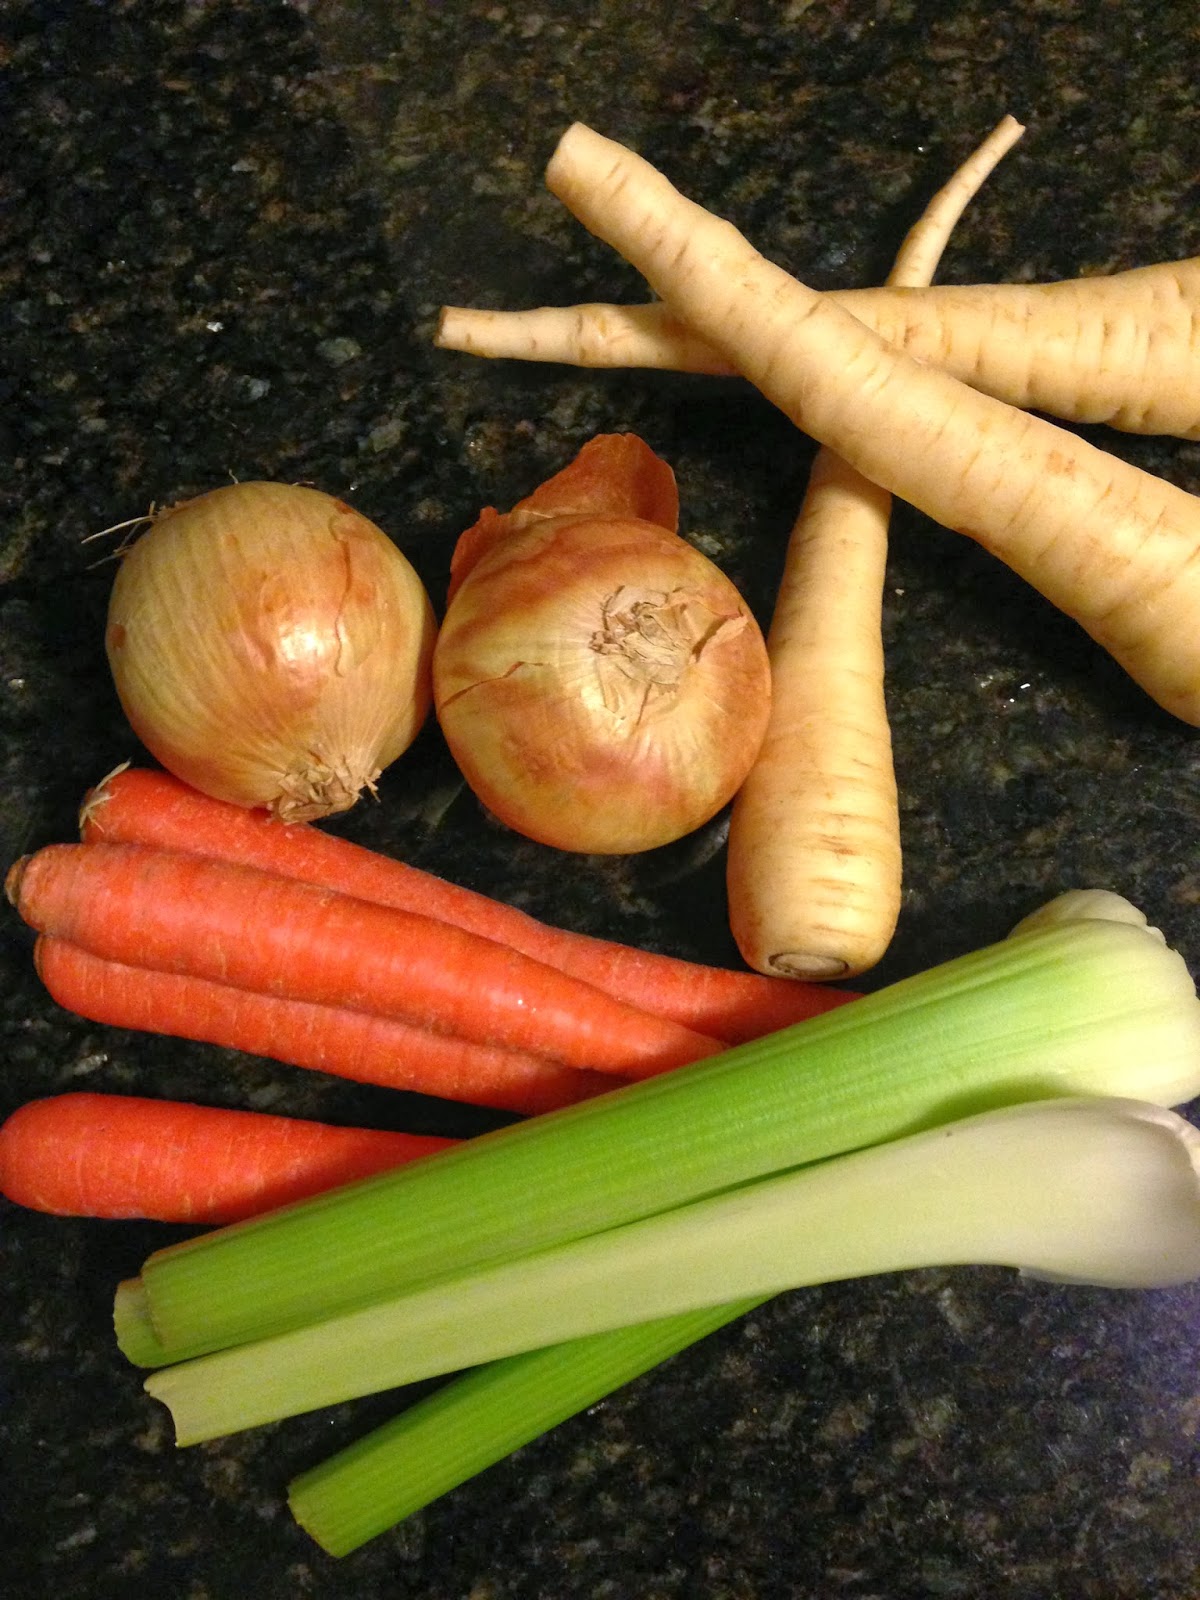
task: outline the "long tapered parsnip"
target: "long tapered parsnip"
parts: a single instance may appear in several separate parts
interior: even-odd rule
[[[976,540],[1080,624],[1161,706],[1190,724],[1200,724],[1200,499],[1085,442],[1053,424],[994,399],[897,350],[855,318],[762,257],[732,226],[683,196],[649,162],[583,125],[575,123],[562,138],[548,166],[547,183],[589,229],[619,250],[676,312],[719,348],[765,396],[815,439],[830,446],[864,474],[939,522]]]
[[[732,931],[745,962],[762,973],[809,979],[836,979],[864,972],[880,959],[892,938],[900,908],[902,863],[898,801],[884,688],[882,603],[891,497],[827,447],[820,449],[813,465],[807,494],[789,540],[767,640],[772,673],[772,705],[765,738],[733,805],[727,853],[727,897]],[[986,178],[1025,130],[1011,116],[1005,117],[935,195],[901,245],[888,281],[906,284],[929,283],[957,219]]]
[[[1073,422],[1105,424],[1132,433],[1200,438],[1200,256],[1113,273],[1041,283],[983,284],[831,290],[826,297],[850,312],[895,346],[1002,400]],[[477,355],[605,368],[649,368],[728,376],[738,371],[728,357],[683,321],[670,306],[659,301],[636,305],[593,303],[509,311],[444,306],[434,341],[439,347]]]

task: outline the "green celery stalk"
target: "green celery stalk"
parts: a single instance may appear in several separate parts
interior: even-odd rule
[[[1027,1103],[991,1112],[776,1176],[522,1258],[476,1271],[258,1342],[245,1344],[154,1373],[145,1388],[172,1410],[179,1444],[196,1443],[354,1397],[626,1325],[812,1284],[935,1265],[990,1264],[1112,1287],[1160,1287],[1200,1277],[1200,1133],[1172,1112],[1140,1102],[1095,1098]]]
[[[161,1364],[166,1358],[151,1324],[141,1278],[121,1280],[114,1296],[113,1318],[118,1347],[127,1360],[136,1365],[151,1367]]]
[[[143,1264],[142,1283],[150,1321],[167,1356],[261,1338],[490,1262],[513,1258],[674,1206],[764,1175],[891,1138],[994,1106],[1060,1095],[1110,1094],[1176,1105],[1200,1093],[1200,1003],[1183,961],[1150,930],[1122,921],[1086,920],[1037,927],[803,1023],[697,1064],[480,1138],[451,1151],[159,1252]]]
[[[300,1525],[331,1555],[344,1556],[519,1447],[760,1303],[756,1300],[684,1313],[502,1359],[447,1384],[384,1425],[291,1481],[288,1504]]]
[[[291,1482],[288,1503],[299,1524],[331,1555],[344,1556],[446,1492],[753,1307],[758,1302],[746,1301],[643,1323],[507,1359],[465,1374]]]
[[[114,1297],[113,1319],[118,1348],[131,1364],[149,1368],[164,1365],[170,1360],[183,1360],[204,1352],[200,1349],[180,1351],[169,1356],[160,1343],[150,1318],[143,1281],[139,1277],[120,1281]]]

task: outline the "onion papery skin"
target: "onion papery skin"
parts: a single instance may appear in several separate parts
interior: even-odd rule
[[[122,558],[109,603],[105,645],[118,696],[137,737],[169,772],[208,795],[248,807],[265,807],[285,821],[311,820],[347,809],[411,743],[429,711],[436,621],[428,595],[413,566],[383,531],[340,500],[310,488],[262,481],[225,486],[162,511]]]
[[[709,820],[734,795],[763,742],[770,705],[770,668],[760,628],[734,585],[709,559],[679,536],[649,521],[583,514],[537,521],[505,534],[470,568],[446,611],[434,656],[434,703],[447,744],[475,795],[502,823],[535,840],[564,850],[600,854],[628,854],[670,843]]]

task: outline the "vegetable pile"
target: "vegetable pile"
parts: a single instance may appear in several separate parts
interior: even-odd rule
[[[1200,437],[1180,308],[1197,290],[1196,262],[1078,285],[940,292],[927,288],[957,216],[1022,130],[1007,117],[926,209],[881,290],[821,296],[789,277],[630,151],[579,125],[564,135],[547,170],[552,192],[646,275],[662,304],[506,314],[445,309],[438,342],[477,353],[740,372],[821,444],[766,642],[736,587],[680,533],[673,472],[636,436],[602,435],[507,513],[488,506],[456,543],[441,630],[419,576],[388,537],[337,499],[284,484],[236,484],[168,509],[124,555],[110,603],[106,648],[130,724],[167,771],[118,768],[84,798],[78,842],[45,845],[9,867],[6,894],[36,936],[35,969],[58,1004],[92,1020],[262,1054],[296,1067],[514,1113],[522,1120],[482,1138],[456,1141],[130,1096],[66,1093],[21,1106],[0,1129],[0,1194],[50,1213],[218,1225],[150,1256],[115,1292],[116,1338],[188,1445],[427,1377],[465,1373],[290,1485],[294,1516],[326,1550],[341,1556],[544,1430],[774,1293],[807,1284],[930,1265],[991,1264],[1113,1287],[1163,1286],[1200,1277],[1200,1133],[1172,1110],[1200,1094],[1200,999],[1183,960],[1125,899],[1093,890],[1060,896],[996,944],[864,997],[822,986],[877,962],[897,923],[900,849],[880,650],[880,598],[891,493],[983,543],[1089,630],[1165,708],[1200,724],[1200,506],[1189,496],[1014,406],[1073,412],[1056,350],[1078,344],[1106,378],[1086,419]],[[648,850],[687,834],[732,801],[728,878],[730,921],[749,971],[724,971],[570,932],[318,829],[312,821],[350,806],[411,743],[430,707],[478,800],[508,827],[564,851]],[[1142,339],[1157,366],[1154,393],[1118,383],[1108,357],[1119,337]],[[1035,335],[1027,371],[1005,331],[1020,319]],[[990,333],[972,340],[960,319],[983,303]]]
[[[1200,1271],[1200,1186],[1195,1129],[1154,1107],[1181,1103],[1200,1090],[1200,1003],[1182,960],[1117,897],[1086,898],[1062,915],[1031,922],[1008,940],[764,1039],[261,1218],[157,1252],[116,1297],[117,1336],[129,1359],[158,1368],[146,1387],[171,1407],[180,1443],[195,1442],[417,1378],[496,1360],[427,1402],[435,1419],[457,1413],[445,1437],[421,1407],[293,1488],[296,1513],[330,1550],[344,1552],[479,1467],[779,1288],[833,1276],[944,1262],[991,1261],[1107,1283],[1180,1282]],[[1060,1101],[1080,1097],[1092,1108],[1075,1122]],[[779,1231],[779,1219],[795,1205],[797,1229]],[[523,1360],[549,1380],[526,1384]]]

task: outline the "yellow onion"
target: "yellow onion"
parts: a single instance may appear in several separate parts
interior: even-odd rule
[[[634,517],[596,513],[557,515],[529,511],[504,518],[490,512],[462,541],[471,547],[482,531],[491,541],[454,587],[433,659],[436,713],[451,751],[475,794],[502,822],[530,838],[567,850],[600,853],[639,852],[677,839],[709,819],[734,795],[759,750],[769,713],[770,677],[765,645],[756,622],[736,588],[712,562],[668,528]]]
[[[219,488],[159,513],[122,559],[110,600],[105,643],[118,695],[135,733],[167,770],[206,794],[249,807],[266,807],[286,821],[307,820],[347,809],[410,744],[428,712],[435,622],[427,592],[408,560],[379,528],[339,500],[311,488],[252,481]]]

